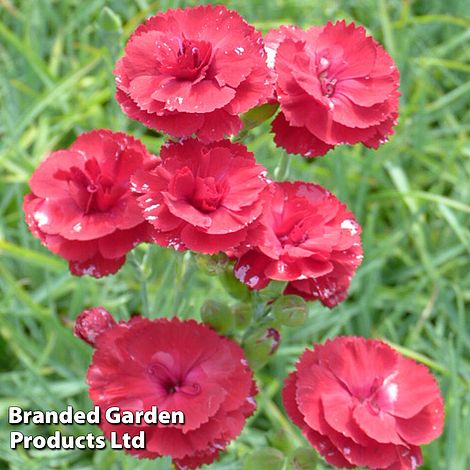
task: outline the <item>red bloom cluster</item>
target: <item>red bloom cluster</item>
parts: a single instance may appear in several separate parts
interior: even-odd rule
[[[80,276],[86,274],[99,277],[116,272],[123,265],[127,253],[140,242],[149,240],[151,226],[145,220],[138,206],[136,198],[129,186],[131,176],[138,169],[155,165],[159,159],[149,154],[141,142],[126,134],[120,132],[114,133],[108,130],[98,130],[80,135],[69,149],[55,152],[42,162],[33,174],[30,181],[31,193],[26,195],[24,202],[26,221],[32,233],[50,250],[68,260],[71,272]]]
[[[251,237],[251,245],[240,257],[235,267],[235,276],[253,289],[260,289],[266,286],[270,280],[288,281],[286,293],[300,295],[307,300],[320,299],[322,303],[331,308],[345,298],[352,276],[362,261],[362,250],[360,240],[360,227],[354,216],[336,197],[320,186],[303,182],[283,182],[272,184],[272,194],[265,207],[256,235]]]
[[[283,390],[283,402],[289,416],[319,453],[333,466],[350,468],[361,466],[377,469],[400,470],[413,470],[422,463],[420,445],[431,442],[441,434],[443,426],[443,401],[436,381],[426,368],[402,356],[384,342],[356,337],[338,337],[303,353],[297,365],[296,371],[290,374]]]
[[[47,247],[69,260],[73,274],[90,274],[97,277],[118,271],[127,253],[137,242],[149,240],[179,250],[190,249],[210,254],[222,251],[239,257],[235,272],[238,278],[256,290],[265,287],[271,279],[287,281],[286,291],[310,299],[319,299],[330,308],[345,298],[351,278],[362,259],[358,225],[352,214],[327,191],[308,183],[270,184],[262,168],[244,146],[222,140],[225,135],[237,134],[241,127],[240,114],[268,101],[278,100],[282,110],[273,122],[276,142],[290,152],[311,156],[323,154],[338,143],[362,143],[375,147],[390,134],[397,115],[398,95],[398,72],[387,52],[362,29],[339,21],[305,31],[293,26],[270,31],[265,39],[237,13],[222,6],[207,5],[193,8],[175,9],[151,17],[134,31],[116,68],[117,98],[126,113],[146,125],[186,140],[164,144],[159,165],[136,139],[104,130],[82,135],[68,151],[58,151],[39,167],[31,179],[32,193],[25,198],[26,219],[32,231]]]
[[[254,156],[242,145],[223,141],[205,145],[193,138],[180,143],[168,143],[162,149],[161,154],[162,164],[151,171],[138,173],[132,180],[133,190],[142,193],[138,200],[145,217],[155,228],[155,241],[164,246],[171,246],[179,250],[190,249],[204,253],[213,253],[233,249],[246,239],[248,232],[259,217],[262,211],[268,184],[265,178],[266,169],[256,163]]]
[[[331,308],[346,298],[351,278],[362,261],[360,226],[345,205],[323,187],[306,182],[272,182],[244,145],[222,139],[238,133],[243,125],[240,115],[264,103],[278,101],[281,111],[272,123],[276,144],[291,153],[318,157],[343,142],[376,148],[391,135],[397,118],[399,74],[389,54],[360,27],[342,21],[304,30],[284,26],[267,34],[265,44],[260,34],[237,13],[222,6],[207,5],[158,13],[136,29],[115,69],[118,102],[127,116],[182,140],[164,143],[160,158],[151,155],[139,141],[124,133],[99,130],[80,135],[70,148],[52,153],[36,170],[30,180],[31,192],[25,196],[24,209],[29,229],[46,247],[68,260],[72,274],[99,277],[118,271],[132,247],[145,241],[180,250],[190,249],[207,254],[223,252],[236,259],[235,276],[252,289],[263,289],[272,280],[286,281],[285,293],[319,301]],[[76,320],[75,334],[96,349],[87,376],[91,400],[103,410],[116,405],[123,411],[149,411],[156,405],[160,410],[184,412],[185,424],[145,424],[119,425],[100,421],[105,436],[146,433],[146,449],[126,449],[137,457],[171,456],[178,469],[191,469],[213,462],[238,434],[256,407],[254,378],[239,344],[192,320],[134,318],[118,324],[103,307],[83,311]],[[367,466],[375,469],[414,470],[422,461],[420,445],[431,442],[443,431],[443,404],[438,385],[425,367],[405,358],[383,342],[354,337],[339,337],[304,353],[285,383],[283,399],[287,414],[330,465],[341,467]],[[261,340],[270,340],[273,353],[281,337],[276,329],[268,327]],[[243,119],[247,122],[277,109],[277,105],[257,109]]]
[[[273,85],[270,71],[267,66],[262,36],[237,13],[222,6],[207,5],[193,8],[169,10],[151,17],[134,32],[126,47],[124,57],[116,64],[117,99],[128,116],[142,122],[147,126],[178,137],[185,137],[196,134],[199,139],[205,142],[220,140],[226,135],[237,134],[243,125],[238,115],[267,100],[273,93]]]
[[[269,33],[266,39],[266,46],[277,76],[276,91],[282,111],[273,122],[276,143],[291,153],[298,153],[308,157],[323,155],[337,144],[362,142],[365,146],[376,148],[392,133],[397,120],[399,73],[392,59],[383,48],[360,27],[340,21],[334,24],[330,22],[322,27],[313,27],[306,31],[293,27],[282,27]]]
[[[149,411],[156,405],[160,411],[183,411],[186,423],[174,425],[112,425],[103,419],[100,425],[107,437],[114,431],[119,436],[128,432],[132,437],[144,429],[146,434],[146,450],[129,450],[137,456],[154,458],[165,455],[172,457],[178,469],[187,469],[210,463],[218,458],[219,454],[241,431],[247,418],[257,408],[253,396],[256,392],[256,387],[241,347],[230,339],[220,336],[208,327],[192,320],[164,319],[150,320],[135,316],[129,321],[116,324],[107,311],[109,328],[103,329],[102,309],[98,314],[94,309],[82,313],[77,321],[76,334],[88,341],[92,337],[92,344],[96,348],[87,375],[90,396],[93,402],[103,410],[116,405],[123,411]]]

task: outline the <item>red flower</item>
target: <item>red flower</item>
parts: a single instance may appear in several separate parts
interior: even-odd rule
[[[108,130],[98,130],[80,135],[70,149],[56,151],[40,164],[30,179],[31,193],[27,194],[24,201],[24,209],[26,221],[32,233],[50,250],[68,260],[71,273],[80,276],[86,274],[96,277],[114,273],[123,265],[127,253],[139,242],[148,240],[151,227],[143,218],[135,197],[129,189],[130,175],[143,166],[153,166],[159,161],[148,152],[142,143],[130,136],[120,132],[114,133]]]
[[[132,180],[134,190],[144,194],[138,199],[146,219],[156,228],[155,241],[162,246],[172,246],[178,250],[189,249],[206,253],[214,253],[231,249],[244,241],[251,226],[260,216],[264,202],[264,196],[268,184],[264,176],[266,169],[257,164],[252,154],[243,145],[222,141],[205,146],[197,140],[190,139],[180,143],[170,143],[164,146],[161,151],[162,164],[153,171],[137,173]]]
[[[362,142],[365,146],[376,148],[392,133],[397,120],[399,73],[392,59],[384,49],[360,27],[340,21],[334,24],[330,22],[324,27],[312,27],[307,32],[295,27],[285,27],[269,32],[266,41],[268,55],[277,75],[277,93],[282,111],[273,122],[276,144],[291,153],[299,153],[307,157],[323,155],[337,144]]]
[[[271,280],[288,281],[285,293],[293,293],[303,297],[307,300],[320,299],[322,303],[331,308],[346,297],[351,278],[362,260],[362,251],[360,241],[360,228],[353,215],[336,197],[320,186],[299,181],[274,183],[272,197],[266,205],[261,222],[263,229],[258,229],[256,234],[251,236],[251,246],[239,259],[235,267],[235,276],[253,289],[263,289]]]
[[[91,400],[103,411],[112,406],[119,406],[122,411],[150,411],[156,405],[159,411],[182,411],[185,416],[185,424],[169,425],[136,424],[130,425],[110,424],[103,418],[100,425],[107,437],[114,431],[119,436],[127,432],[133,436],[145,430],[146,440],[146,450],[129,450],[139,457],[156,458],[160,456],[171,456],[178,468],[194,468],[217,459],[220,453],[241,431],[247,417],[251,415],[256,407],[253,396],[257,391],[241,347],[230,339],[220,336],[208,327],[193,320],[165,319],[150,320],[140,317],[134,317],[129,321],[111,326],[94,339],[95,352],[87,376]],[[94,318],[90,322],[94,334]]]
[[[130,117],[140,121],[147,126],[178,137],[184,137],[196,134],[200,140],[207,142],[223,139],[224,135],[237,134],[242,126],[239,114],[266,101],[273,93],[272,75],[267,67],[262,36],[236,12],[221,6],[206,5],[192,8],[170,10],[152,17],[138,27],[127,44],[124,57],[118,61],[114,72],[117,84],[117,98],[123,110]]]
[[[382,341],[354,337],[338,337],[303,353],[297,364],[296,370],[287,377],[283,391],[283,402],[288,415],[322,456],[333,466],[351,468],[358,466],[378,469],[399,470],[413,470],[422,463],[420,445],[431,442],[441,434],[443,425],[443,403],[437,383],[426,367],[404,357]]]

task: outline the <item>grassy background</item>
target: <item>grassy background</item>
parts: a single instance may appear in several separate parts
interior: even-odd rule
[[[284,427],[292,447],[304,442],[298,432],[287,424],[278,398],[282,381],[305,346],[341,333],[384,338],[399,346],[402,352],[427,364],[438,377],[446,402],[446,427],[441,439],[424,448],[425,469],[470,469],[470,336],[468,312],[470,301],[470,141],[470,21],[467,0],[378,1],[280,0],[233,0],[222,2],[237,9],[264,31],[287,21],[306,26],[341,17],[361,23],[389,50],[401,71],[401,116],[396,135],[376,152],[358,146],[339,149],[311,162],[298,157],[289,158],[288,178],[319,182],[337,194],[356,214],[364,229],[365,260],[353,282],[349,299],[332,311],[312,302],[306,326],[283,330],[280,350],[257,376],[261,389],[258,412],[225,458],[214,469],[242,469],[241,458],[253,449],[273,444],[273,432]],[[65,409],[67,404],[89,409],[84,376],[92,351],[71,335],[72,320],[83,308],[102,304],[121,319],[138,310],[153,317],[176,314],[198,318],[201,303],[209,296],[235,303],[218,279],[198,268],[192,255],[181,255],[155,246],[138,248],[118,275],[101,280],[71,277],[64,261],[50,254],[31,235],[24,224],[21,204],[30,174],[48,151],[69,145],[79,133],[99,126],[132,132],[157,153],[162,141],[158,135],[125,118],[114,101],[113,64],[130,32],[147,16],[170,6],[194,5],[195,1],[105,0],[0,0],[0,465],[13,468],[117,468],[168,469],[168,462],[139,462],[116,451],[10,451],[6,412],[8,405],[17,404],[29,409]],[[250,147],[273,174],[284,158],[263,127],[248,139]],[[106,4],[122,17],[123,33],[105,33],[98,22],[99,14]],[[67,434],[98,431],[91,426],[56,427]],[[56,426],[25,428],[24,432],[50,434]]]

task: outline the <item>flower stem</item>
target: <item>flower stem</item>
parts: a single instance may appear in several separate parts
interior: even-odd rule
[[[262,394],[263,402],[266,413],[268,417],[275,426],[279,426],[285,430],[289,436],[294,446],[299,447],[304,444],[299,436],[289,421],[285,418],[283,414],[275,403],[266,394]]]
[[[288,178],[289,171],[290,167],[290,160],[291,160],[288,155],[284,153],[280,156],[280,161],[274,172],[274,175],[275,179],[280,180],[284,180]]]
[[[149,316],[149,304],[147,284],[147,277],[145,273],[145,266],[147,262],[149,255],[150,250],[147,249],[141,261],[137,257],[136,252],[132,252],[132,261],[137,271],[137,276],[140,288],[140,292],[142,307],[142,314],[147,317]]]

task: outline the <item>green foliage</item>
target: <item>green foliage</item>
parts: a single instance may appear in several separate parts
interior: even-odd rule
[[[256,374],[259,387],[258,410],[242,434],[213,469],[239,470],[255,450],[275,446],[288,466],[297,448],[307,445],[300,433],[286,418],[279,398],[283,380],[305,347],[342,333],[384,338],[405,354],[427,365],[438,378],[446,401],[446,423],[443,437],[424,448],[425,470],[470,468],[470,339],[468,310],[470,306],[470,147],[468,136],[470,129],[470,44],[468,4],[465,0],[365,1],[341,0],[231,0],[222,2],[237,10],[264,32],[283,23],[297,23],[304,27],[342,18],[362,23],[391,52],[401,72],[401,117],[395,136],[376,152],[359,146],[339,148],[314,161],[288,155],[274,146],[266,123],[255,128],[247,139],[248,146],[269,170],[271,178],[305,179],[323,184],[349,206],[363,225],[364,262],[353,282],[349,299],[331,312],[317,303],[308,303],[308,318],[301,327],[283,328],[280,348]],[[229,274],[214,275],[197,265],[193,254],[182,254],[154,246],[140,246],[116,276],[99,280],[72,277],[67,271],[66,263],[40,246],[23,223],[22,200],[32,171],[48,152],[69,145],[81,131],[102,127],[131,132],[157,154],[163,137],[126,118],[114,100],[113,65],[130,33],[146,17],[165,8],[198,4],[194,0],[0,0],[0,443],[2,467],[29,469],[67,468],[88,469],[170,469],[168,459],[157,462],[139,461],[118,451],[10,451],[6,409],[12,403],[31,409],[65,409],[67,404],[86,411],[91,405],[86,392],[85,374],[92,351],[71,334],[75,315],[88,306],[103,305],[121,320],[138,311],[153,317],[178,315],[197,318],[204,300],[211,297],[231,307],[237,302],[253,306],[252,319],[271,321],[271,312],[257,311],[260,300],[276,300],[276,284],[256,297]],[[90,425],[57,427],[67,435],[99,431]],[[25,426],[19,430],[29,433],[53,433],[57,428]],[[270,433],[282,428],[287,438],[275,441]],[[319,459],[317,469],[330,468]]]

